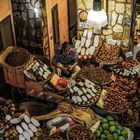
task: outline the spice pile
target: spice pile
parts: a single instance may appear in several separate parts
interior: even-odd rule
[[[96,136],[97,140],[105,140],[103,139],[110,140],[127,140],[128,135],[127,132],[124,128],[125,127],[123,127],[116,122],[112,116],[107,116],[104,118],[102,118],[101,123],[97,130],[96,131]]]
[[[129,79],[119,76],[117,76],[115,81],[109,85],[111,86],[108,87],[108,91],[112,93],[121,95],[130,96],[136,93],[137,86],[137,82],[135,80]]]
[[[71,102],[72,103],[83,106],[88,106],[95,103],[98,99],[99,99],[101,90],[100,86],[96,85],[92,82],[86,79],[77,79],[76,81],[72,81],[69,85],[68,87],[69,91],[69,93],[66,97],[65,99]]]
[[[127,60],[125,61],[116,68],[114,69],[115,73],[120,75],[123,76],[127,77],[134,78],[137,76],[138,76],[138,74],[140,70],[140,65],[137,61],[133,60]]]
[[[92,131],[81,125],[75,125],[74,127],[70,127],[67,135],[68,140],[95,140],[95,136]]]
[[[29,58],[30,58],[28,53],[23,51],[19,51],[21,50],[17,48],[15,49],[7,55],[6,60],[5,58],[5,63],[13,67],[21,66],[28,62]]]
[[[111,79],[112,73],[110,72],[108,72],[104,70],[103,69],[98,67],[95,67],[92,65],[88,66],[86,66],[79,72],[78,77],[82,78],[86,78],[91,81],[100,85],[104,85],[108,84],[112,81]]]
[[[120,51],[120,47],[118,46],[113,46],[105,44],[103,44],[100,49],[99,52],[96,57],[96,61],[100,63],[107,64],[114,64],[118,62],[119,58]]]
[[[128,109],[128,103],[125,97],[121,95],[113,93],[109,91],[108,91],[106,95],[106,97],[104,101],[104,109],[108,112],[118,114],[119,112],[119,114],[127,111]]]

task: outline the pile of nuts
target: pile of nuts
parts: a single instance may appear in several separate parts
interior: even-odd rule
[[[127,111],[128,109],[128,104],[127,99],[123,96],[118,94],[112,93],[111,93],[108,91],[106,95],[106,97],[104,101],[104,108],[107,112],[114,113],[122,113]]]
[[[113,46],[105,44],[103,44],[100,49],[99,52],[96,57],[96,61],[100,63],[107,64],[114,64],[118,62],[119,58],[120,51],[120,47],[118,46]]]
[[[86,78],[91,81],[100,85],[104,85],[108,84],[112,81],[111,79],[112,73],[110,72],[108,72],[104,70],[103,69],[98,67],[95,67],[92,65],[88,66],[86,66],[79,72],[78,77],[85,78]]]
[[[30,58],[28,53],[21,51],[19,51],[21,50],[17,48],[15,49],[7,55],[6,60],[5,58],[5,63],[6,63],[11,66],[14,67],[21,66],[25,64],[29,59]]]
[[[84,127],[81,125],[77,125],[69,129],[67,137],[68,137],[68,140],[95,140],[95,136],[93,132],[85,127]]]
[[[137,82],[135,80],[126,78],[119,76],[117,76],[115,81],[109,85],[111,86],[108,87],[108,91],[111,91],[109,92],[116,94],[114,93],[118,94],[128,96],[134,95],[136,93],[137,87]]]
[[[140,70],[140,65],[137,61],[133,60],[127,60],[125,61],[116,68],[114,69],[115,73],[125,77],[129,77],[134,78],[137,76],[138,76],[138,74]]]

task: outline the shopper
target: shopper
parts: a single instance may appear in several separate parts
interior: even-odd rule
[[[53,64],[56,68],[57,73],[60,77],[61,76],[63,72],[65,75],[66,76],[70,75],[70,79],[73,79],[80,70],[80,67],[76,64],[78,64],[77,59],[77,55],[76,51],[72,48],[70,44],[67,43],[69,42],[64,42],[62,45],[62,47],[60,47],[56,50],[55,55],[53,59]]]

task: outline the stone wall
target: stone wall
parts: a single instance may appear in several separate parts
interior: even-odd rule
[[[108,25],[107,27],[103,29],[103,35],[106,36],[106,39],[111,38],[112,38],[119,41],[119,42],[121,41],[125,47],[127,47],[129,42],[130,28],[131,24],[130,26],[131,14],[131,0],[108,0],[108,7],[107,11],[108,15]]]
[[[107,0],[107,5],[108,5],[107,9],[108,21],[108,26],[104,27],[103,31],[102,29],[102,34],[104,35],[106,39],[111,38],[118,40],[118,43],[123,43],[124,46],[127,47],[129,42],[130,28],[131,10],[131,0]],[[93,2],[93,0],[77,0],[78,6],[78,10],[81,9],[88,11],[92,8]],[[81,25],[84,24],[85,27],[87,22],[81,24],[79,21],[79,27],[78,27],[81,31]]]
[[[13,13],[14,22],[16,37],[17,46],[26,48],[27,49],[32,53],[41,54],[43,54],[43,45],[44,47],[47,43],[47,33],[48,35],[47,28],[47,22],[45,18],[46,18],[46,15],[42,15],[42,10],[41,12],[42,6],[40,0],[35,3],[34,4],[34,0],[11,0]],[[38,11],[36,14],[35,9],[35,7]],[[43,18],[44,20],[41,19]]]

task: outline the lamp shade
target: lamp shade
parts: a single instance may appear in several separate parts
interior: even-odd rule
[[[99,11],[91,10],[88,12],[87,23],[90,27],[91,26],[102,27],[107,25],[107,15],[104,9],[103,9]]]

